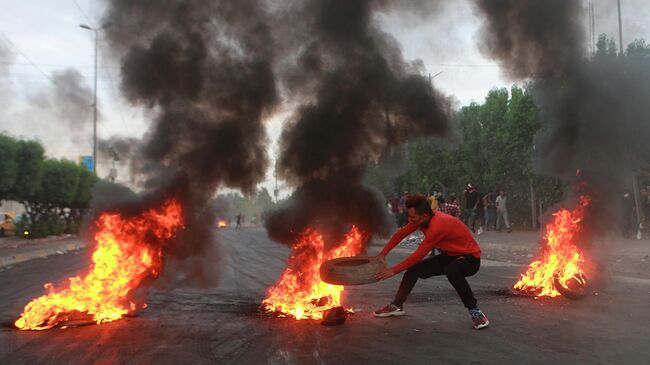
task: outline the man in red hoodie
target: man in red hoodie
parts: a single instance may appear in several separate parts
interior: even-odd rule
[[[394,300],[387,306],[374,312],[375,317],[400,316],[406,314],[402,306],[419,278],[427,278],[434,276],[445,275],[457,292],[472,318],[474,328],[479,329],[487,327],[489,323],[488,319],[478,307],[477,302],[465,277],[474,275],[479,270],[481,250],[472,234],[465,224],[456,218],[439,211],[433,212],[429,203],[423,195],[411,195],[407,197],[405,205],[408,210],[409,223],[394,234],[378,256],[382,259],[399,243],[410,234],[419,229],[424,233],[425,237],[416,250],[402,262],[377,274],[376,278],[381,281],[406,270]],[[444,253],[424,258],[434,248],[440,249]]]

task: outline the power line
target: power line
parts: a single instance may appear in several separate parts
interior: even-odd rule
[[[27,57],[25,53],[23,53],[3,32],[2,35],[7,42],[32,66],[37,70],[45,77],[54,85],[58,88],[59,88],[63,91],[66,92],[66,90],[59,86],[56,82],[51,76],[47,74],[39,67]]]
[[[495,64],[470,64],[450,63],[422,63],[426,66],[448,67],[499,67],[499,65]]]
[[[91,65],[81,64],[76,65],[72,64],[61,64],[41,63],[33,63],[36,65],[46,67],[64,67],[73,68],[71,67],[80,68],[92,68],[95,66]],[[0,59],[0,64],[5,65],[31,65],[33,64],[23,62],[7,61],[1,61]],[[104,66],[99,68],[111,68],[116,69],[120,67],[110,66]]]
[[[89,17],[86,13],[80,6],[77,2],[76,0],[72,0],[74,4],[80,12],[86,19],[87,21],[92,23],[92,22]]]

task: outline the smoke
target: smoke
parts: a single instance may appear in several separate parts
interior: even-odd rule
[[[142,171],[145,171],[144,161],[139,158],[141,153],[142,143],[139,139],[128,137],[111,136],[109,139],[98,139],[97,148],[98,159],[104,161],[110,161],[115,166],[121,181],[128,181],[128,186],[140,187],[144,185],[145,181],[143,181]],[[127,178],[120,177],[123,173],[127,173]]]
[[[91,88],[84,84],[84,76],[76,69],[66,69],[61,71],[56,71],[52,73],[51,78],[53,85],[48,89],[31,97],[30,104],[33,108],[38,110],[36,113],[49,116],[49,118],[55,118],[57,126],[63,127],[73,143],[78,143],[83,139],[88,142],[92,125],[92,98],[93,92]]]
[[[84,76],[76,69],[70,68],[53,72],[48,76],[50,83],[35,94],[27,95],[27,102],[24,106],[12,103],[16,90],[12,90],[12,83],[9,77],[10,68],[15,56],[4,42],[0,44],[0,101],[0,117],[13,135],[37,135],[49,148],[50,152],[64,151],[72,146],[78,147],[90,144],[92,137],[92,91],[85,82]]]
[[[2,41],[0,43],[0,106],[6,108],[9,104],[10,99],[12,94],[9,87],[10,83],[8,77],[10,67],[10,63],[14,60],[14,54],[9,50],[9,45]]]
[[[650,133],[650,105],[646,102],[650,96],[650,71],[647,50],[645,56],[629,54],[625,56],[610,55],[600,52],[590,59],[585,51],[584,14],[580,0],[522,1],[476,0],[477,9],[485,16],[482,43],[484,53],[501,63],[503,69],[511,78],[532,80],[534,96],[539,107],[543,131],[536,138],[538,172],[573,180],[580,169],[580,192],[589,192],[594,198],[587,227],[603,232],[610,228],[618,209],[612,209],[612,202],[616,206],[623,189],[630,183],[633,171],[639,167],[643,158],[648,158],[647,137]]]
[[[268,163],[265,149],[267,140],[262,121],[275,109],[279,100],[272,68],[275,55],[269,24],[269,15],[260,1],[222,2],[185,1],[163,5],[157,2],[135,2],[124,0],[110,0],[103,22],[115,25],[106,29],[109,44],[121,63],[121,91],[132,103],[149,108],[156,116],[140,147],[121,152],[139,162],[132,166],[145,178],[144,187],[151,197],[175,196],[183,202],[186,227],[169,249],[164,280],[165,284],[210,286],[216,284],[219,252],[213,236],[216,215],[212,203],[213,194],[219,186],[238,188],[245,192],[253,192],[257,183],[264,178]],[[139,203],[140,210],[152,203],[147,198]]]
[[[362,184],[363,174],[367,165],[377,159],[390,148],[417,137],[442,136],[447,132],[451,107],[449,99],[437,92],[422,75],[423,69],[421,62],[407,63],[403,58],[397,41],[380,29],[374,18],[379,11],[402,9],[397,2],[377,1],[361,1],[347,2],[331,1],[308,1],[299,6],[291,6],[284,9],[285,15],[297,20],[290,25],[295,30],[283,43],[295,56],[283,63],[281,69],[287,93],[300,103],[284,128],[280,141],[281,152],[277,167],[280,176],[298,188],[288,204],[272,213],[265,222],[270,238],[288,244],[294,243],[297,235],[308,227],[321,229],[334,234],[334,241],[353,224],[370,233],[385,234],[388,224],[382,197],[375,191]],[[413,12],[421,8],[417,3],[409,3],[405,10]]]

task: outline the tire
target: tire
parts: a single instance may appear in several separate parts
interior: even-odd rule
[[[576,300],[580,299],[586,296],[590,291],[590,283],[584,275],[580,274],[580,279],[582,279],[582,282],[578,280],[575,276],[568,281],[569,286],[563,286],[560,282],[560,277],[557,273],[554,275],[553,282],[556,290],[565,297],[569,299]]]
[[[386,268],[385,263],[374,256],[355,256],[351,257],[345,257],[329,260],[321,265],[320,270],[321,280],[327,283],[337,285],[361,285],[376,282],[375,275]]]
[[[0,228],[0,237],[4,237],[5,235],[5,230],[4,228]]]

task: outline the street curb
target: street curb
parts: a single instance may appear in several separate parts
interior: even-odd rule
[[[39,258],[46,258],[53,255],[65,253],[83,248],[84,248],[88,245],[81,241],[79,242],[74,242],[61,246],[44,248],[24,253],[17,254],[9,256],[0,257],[0,268],[4,268],[15,264]]]

